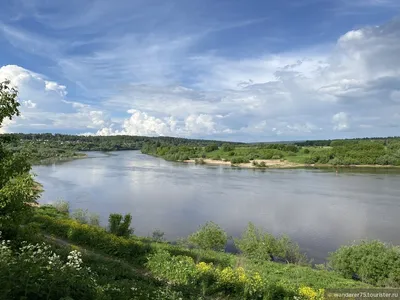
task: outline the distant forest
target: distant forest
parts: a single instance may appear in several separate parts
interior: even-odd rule
[[[160,137],[126,136],[121,135],[113,136],[83,136],[45,133],[41,134],[26,134],[19,133],[0,135],[0,141],[5,142],[10,150],[17,152],[25,152],[33,164],[48,159],[76,158],[83,155],[80,151],[106,151],[139,150],[143,153],[174,161],[182,161],[192,159],[208,159],[229,161],[233,164],[242,163],[247,163],[257,160],[280,159],[299,164],[315,165],[383,165],[400,166],[400,137],[385,137],[350,139],[297,141],[268,143],[239,143],[211,140],[191,139],[172,137]]]

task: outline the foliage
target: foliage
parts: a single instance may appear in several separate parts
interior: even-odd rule
[[[58,299],[68,297],[72,299],[97,299],[97,286],[95,278],[90,269],[82,266],[81,254],[76,251],[71,251],[65,261],[58,255],[54,253],[48,245],[44,244],[35,244],[23,243],[16,251],[12,250],[9,242],[3,240],[0,245],[0,280],[2,283],[0,286],[0,293],[3,299]]]
[[[299,293],[300,299],[311,300],[323,300],[324,298],[324,289],[321,289],[315,290],[310,287],[303,286],[305,287],[299,287]]]
[[[231,159],[231,163],[233,164],[248,163],[249,161],[249,160],[243,157],[235,157]]]
[[[133,233],[133,229],[130,228],[132,218],[130,214],[126,214],[123,218],[121,214],[110,214],[109,219],[109,231],[114,234],[118,236],[128,237]]]
[[[0,128],[3,121],[6,117],[7,118],[11,120],[14,116],[19,116],[20,114],[18,108],[20,104],[17,100],[18,92],[16,88],[11,86],[10,85],[10,81],[6,80],[7,81],[0,82]]]
[[[40,224],[42,230],[48,233],[53,234],[61,238],[67,239],[79,245],[91,247],[101,252],[125,259],[131,262],[139,263],[143,261],[145,255],[149,252],[149,248],[142,242],[134,238],[128,238],[117,236],[108,232],[103,228],[80,223],[71,219],[57,219],[53,217],[40,214],[34,216],[33,220]]]
[[[3,234],[7,236],[14,236],[19,229],[19,225],[24,222],[31,211],[31,205],[39,196],[40,191],[29,172],[31,167],[27,160],[26,156],[20,153],[14,153],[6,149],[6,145],[2,142],[3,138],[0,142],[0,230],[3,230]],[[2,121],[6,118],[10,119],[15,115],[19,116],[17,97],[17,90],[9,86],[9,81],[0,83],[0,128]]]
[[[88,224],[88,211],[87,209],[85,210],[78,208],[80,209],[76,209],[72,214],[72,218],[79,222],[80,223],[84,224]]]
[[[165,241],[164,234],[165,236],[165,233],[159,229],[157,229],[153,231],[152,235],[152,239],[156,242],[161,242]]]
[[[172,284],[183,285],[187,285],[194,282],[196,274],[196,267],[194,261],[191,257],[178,255],[179,256],[172,256],[166,251],[159,251],[149,256],[148,261],[146,265],[153,274],[168,279]]]
[[[291,263],[298,263],[302,264],[307,262],[305,254],[301,253],[298,245],[292,241],[285,234],[279,238],[275,238],[273,235],[256,228],[253,223],[249,223],[247,228],[243,233],[240,239],[234,239],[236,247],[247,257],[260,261],[275,259],[282,259]]]
[[[331,254],[330,261],[332,268],[349,278],[356,276],[360,278],[364,282],[376,285],[398,287],[400,286],[400,248],[377,241],[362,241],[361,243],[348,246],[343,246],[335,252]]]
[[[204,160],[205,159],[201,158],[196,159],[198,158],[195,159],[195,164],[200,164],[201,165],[205,164]]]
[[[213,144],[210,144],[205,147],[205,151],[207,152],[211,152],[217,150],[218,150],[219,147],[218,146],[216,143],[211,143]]]
[[[63,200],[59,200],[52,204],[52,206],[53,206],[60,212],[68,214],[69,212],[69,202]]]
[[[210,250],[223,251],[225,247],[228,240],[228,237],[225,231],[218,225],[212,222],[207,222],[206,224],[200,227],[198,231],[192,234],[188,237],[188,241],[192,244],[200,248],[201,249]]]

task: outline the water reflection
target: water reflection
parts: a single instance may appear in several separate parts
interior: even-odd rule
[[[395,243],[400,243],[399,225],[400,201],[399,174],[390,172],[378,173],[331,172],[326,170],[305,169],[285,170],[244,170],[221,166],[202,166],[173,163],[147,156],[135,151],[115,152],[110,156],[94,153],[90,159],[82,159],[51,166],[36,166],[34,170],[45,189],[40,202],[47,203],[61,197],[71,202],[71,209],[81,207],[100,214],[104,225],[110,212],[132,213],[135,232],[141,235],[148,235],[156,228],[161,228],[169,239],[175,239],[193,232],[202,223],[212,220],[224,227],[230,235],[238,236],[250,221],[275,234],[286,233],[294,239],[318,261],[326,257],[327,252],[332,251],[342,244],[363,238],[377,238]]]

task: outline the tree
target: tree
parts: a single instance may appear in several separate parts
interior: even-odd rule
[[[121,214],[110,214],[109,219],[109,232],[118,236],[121,236],[128,237],[133,233],[133,229],[130,228],[132,217],[130,214],[126,214],[123,219]]]
[[[35,203],[40,193],[32,176],[29,172],[32,166],[28,163],[27,156],[21,153],[13,153],[5,148],[6,141],[0,139],[0,230],[3,231],[3,236],[11,236],[16,234],[20,225],[29,214],[32,208],[29,204]],[[9,87],[10,81],[5,81],[0,84],[0,127],[5,118],[11,119],[15,116],[20,116],[18,108],[20,104],[18,103],[17,98],[18,93],[16,88]]]
[[[206,224],[199,228],[199,230],[188,237],[188,241],[192,244],[200,248],[200,249],[209,250],[223,251],[227,242],[228,237],[225,231],[218,225],[212,222],[207,222]]]

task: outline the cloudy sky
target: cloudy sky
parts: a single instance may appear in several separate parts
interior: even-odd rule
[[[106,135],[121,134],[155,136],[160,135],[243,141],[266,141],[400,135],[400,0],[394,0],[191,0],[86,0],[53,1],[47,0],[2,0],[0,15],[0,81],[6,78],[19,88],[22,117],[4,122],[1,132],[51,132]]]

